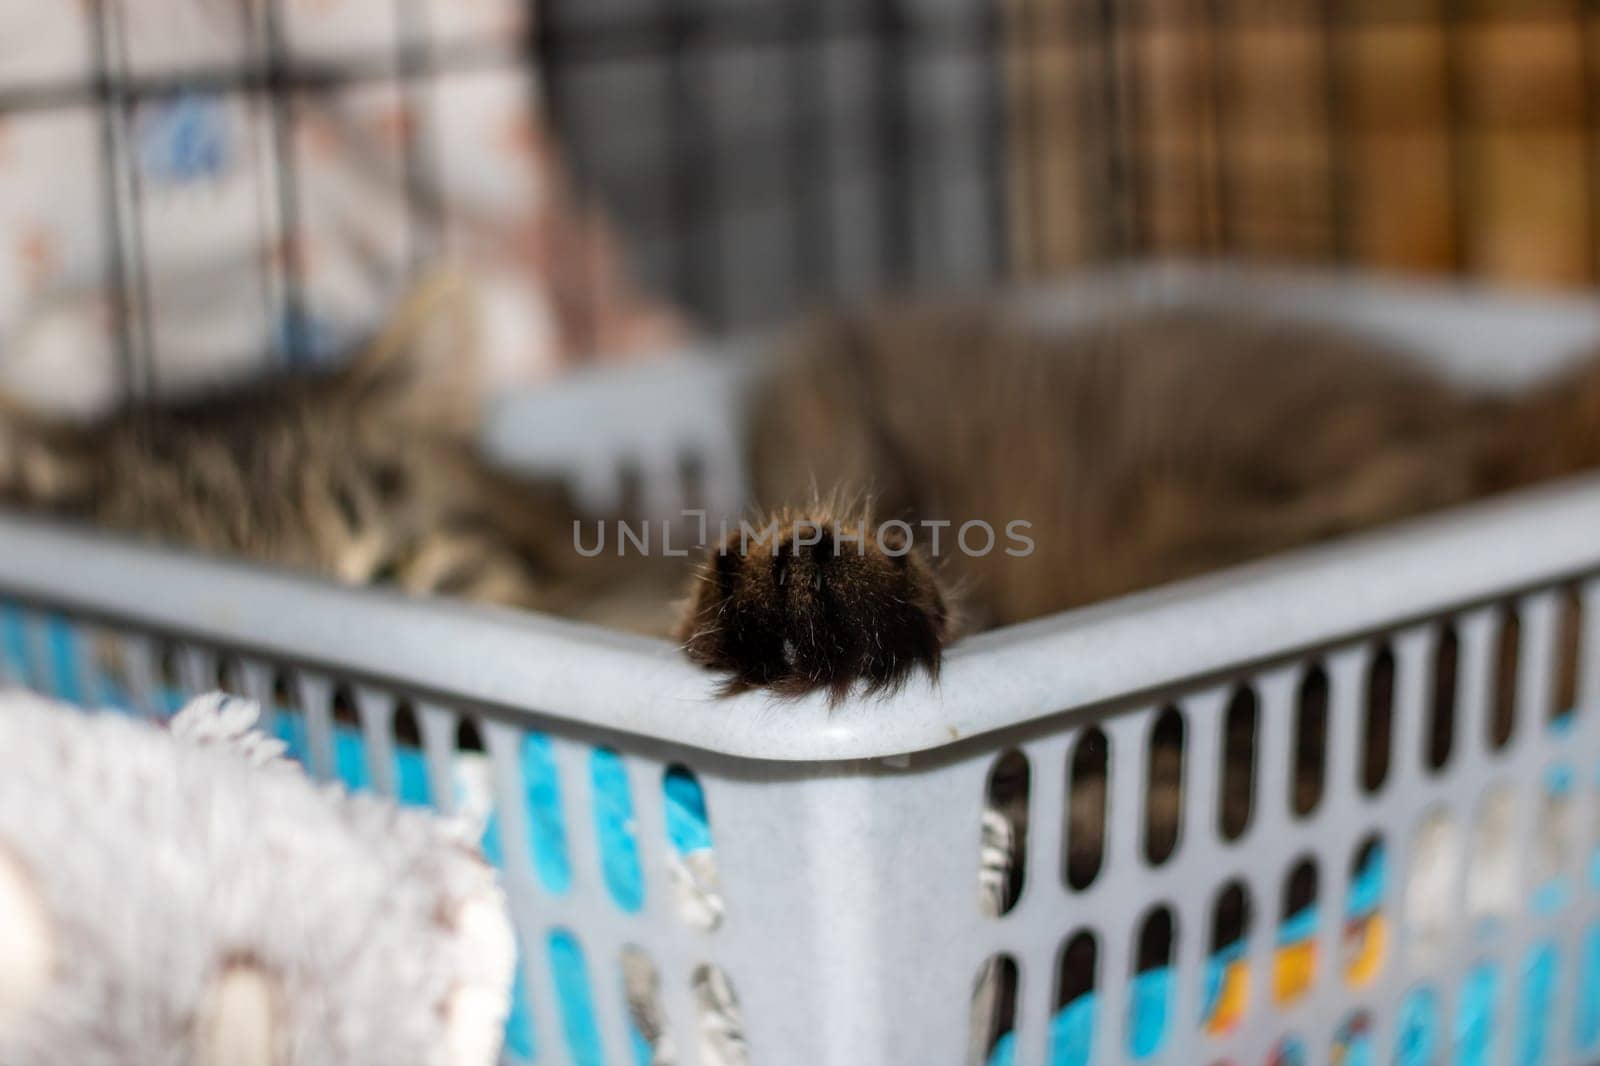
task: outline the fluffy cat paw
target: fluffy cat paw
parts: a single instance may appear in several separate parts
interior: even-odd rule
[[[953,633],[951,614],[932,565],[916,551],[904,526],[893,523],[875,528],[867,521],[841,519],[825,514],[782,513],[759,528],[743,527],[714,548],[700,568],[678,635],[692,661],[729,675],[723,687],[725,695],[759,687],[790,697],[825,688],[836,702],[861,682],[869,693],[895,690],[920,666],[937,677],[943,646]]]

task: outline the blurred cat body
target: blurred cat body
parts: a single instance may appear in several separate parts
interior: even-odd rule
[[[1062,331],[1015,326],[985,309],[912,309],[820,322],[800,335],[790,356],[753,406],[750,466],[761,506],[795,503],[814,485],[864,488],[879,516],[948,522],[938,558],[961,587],[969,626],[1000,626],[1114,596],[1466,499],[1478,493],[1481,468],[1503,405],[1451,390],[1365,339],[1301,325],[1192,312],[1121,318]],[[976,520],[999,532],[1025,521],[1034,547],[1026,554],[964,550],[958,527]]]
[[[765,550],[713,545],[676,630],[692,657],[748,686],[795,694],[824,686],[840,696],[856,678],[891,688],[917,666],[937,668],[940,647],[960,630],[1011,624],[1593,465],[1600,459],[1600,369],[1593,367],[1526,399],[1494,399],[1453,389],[1364,337],[1258,318],[1179,313],[1127,317],[1070,328],[1023,327],[982,304],[951,308],[895,308],[819,321],[797,330],[749,398],[746,465],[758,507],[791,523],[819,514],[818,496],[865,502],[819,515],[826,548],[851,541],[858,551],[829,557],[784,526]],[[0,499],[129,534],[369,583],[667,630],[670,594],[688,575],[675,559],[584,558],[573,540],[578,511],[563,488],[493,470],[472,446],[477,417],[471,306],[459,286],[438,282],[422,288],[366,352],[335,373],[278,378],[228,393],[124,410],[87,424],[58,424],[16,412],[0,422]],[[962,551],[959,527],[976,521],[998,531],[1025,524],[1032,551]],[[891,519],[942,525],[943,545],[886,543],[871,525]],[[921,635],[880,655],[885,627],[905,628],[904,604],[913,604]]]

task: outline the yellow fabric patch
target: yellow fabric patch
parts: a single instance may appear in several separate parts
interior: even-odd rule
[[[1315,965],[1315,945],[1311,941],[1280,947],[1276,953],[1273,980],[1273,996],[1275,1004],[1284,1005],[1297,1001],[1310,989]]]
[[[1221,1035],[1232,1031],[1243,1017],[1248,1000],[1249,982],[1249,972],[1247,962],[1237,959],[1226,966],[1220,991],[1214,1008],[1205,1022],[1205,1031],[1211,1035]]]
[[[1345,933],[1346,966],[1345,975],[1347,983],[1353,986],[1365,985],[1375,977],[1381,968],[1387,944],[1387,925],[1382,915],[1373,915],[1348,924]]]

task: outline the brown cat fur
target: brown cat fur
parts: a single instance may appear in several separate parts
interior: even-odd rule
[[[1519,403],[1452,390],[1364,338],[1260,319],[1183,312],[1112,321],[1062,333],[1008,326],[983,309],[913,310],[820,322],[804,332],[751,406],[749,455],[756,496],[764,507],[801,507],[819,485],[865,491],[882,517],[950,522],[933,576],[959,588],[968,629],[1014,623],[1412,515],[1589,465],[1600,456],[1589,408],[1558,387]],[[767,676],[785,692],[804,685],[772,662],[718,662],[696,652],[707,640],[704,619],[718,617],[716,582],[701,583],[692,610],[698,637],[689,654],[741,676]],[[1017,520],[1028,522],[1032,553],[967,555],[954,544],[960,525],[979,520],[998,532]],[[788,633],[772,639],[804,643],[810,634]],[[1600,373],[1595,378],[1593,407],[1600,413]]]

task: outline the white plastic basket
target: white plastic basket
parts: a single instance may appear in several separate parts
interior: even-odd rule
[[[527,615],[351,589],[6,517],[0,531],[0,659],[14,679],[81,701],[161,715],[178,695],[228,681],[273,707],[294,695],[303,715],[302,751],[317,773],[450,808],[459,797],[461,722],[475,723],[492,773],[491,845],[503,865],[524,952],[511,1060],[635,1063],[618,962],[630,945],[651,959],[679,1063],[703,1061],[693,973],[714,966],[733,988],[755,1066],[956,1066],[965,1058],[975,976],[997,955],[1015,965],[1014,1011],[997,1054],[1019,1065],[1134,1062],[1335,1062],[1358,1020],[1372,1062],[1595,1062],[1600,1049],[1600,480],[1584,478],[967,640],[951,651],[939,686],[919,681],[889,700],[773,702],[759,693],[726,699],[670,645]],[[1600,337],[1600,307],[1472,292],[1173,268],[1114,275],[1018,300],[1024,314],[1071,316],[1109,305],[1204,300],[1325,317],[1405,339],[1442,368],[1488,387],[1519,387],[1566,363]],[[675,455],[698,452],[722,508],[737,505],[732,426],[744,364],[686,362],[513,401],[489,436],[497,451],[569,471],[591,500],[604,501],[620,459],[654,473],[656,508],[677,507]],[[1022,895],[1006,915],[987,918],[977,905],[980,830],[990,769],[1010,750],[1027,758],[1029,785]],[[724,911],[715,928],[684,916],[669,873],[683,866],[662,784],[674,766],[691,772],[706,802]],[[1104,737],[1109,799],[1105,855],[1092,882],[1073,889],[1062,872],[1069,769],[1087,735]],[[1184,731],[1184,805],[1177,847],[1157,866],[1146,855],[1142,813],[1150,732],[1176,714]],[[1224,718],[1245,689],[1257,704],[1252,819],[1238,839],[1224,841],[1217,820]],[[1243,1014],[1227,1032],[1206,1032],[1207,980],[1221,973],[1212,926],[1218,894],[1236,883],[1252,915],[1229,977],[1249,989]],[[1304,691],[1324,684],[1328,710],[1321,802],[1301,817],[1289,809]],[[1080,932],[1094,942],[1094,991],[1075,1017],[1093,1019],[1087,1059],[1064,1054],[1061,954]],[[1365,729],[1384,712],[1372,679],[1391,676],[1392,758],[1379,788],[1360,781]],[[1452,745],[1437,769],[1426,765],[1441,665],[1453,668]],[[618,434],[566,455],[529,430],[560,416]],[[1503,747],[1490,742],[1502,671],[1515,670],[1514,729]],[[1360,914],[1347,905],[1354,859],[1376,838],[1387,874],[1360,884]],[[1379,939],[1373,913],[1387,932],[1372,972],[1352,982],[1346,955]],[[414,716],[423,742],[414,757],[395,741],[395,715]],[[1576,662],[1562,663],[1563,625],[1580,625]],[[1575,712],[1554,716],[1558,694],[1570,687]],[[1294,1002],[1274,1002],[1277,981],[1299,990]]]

